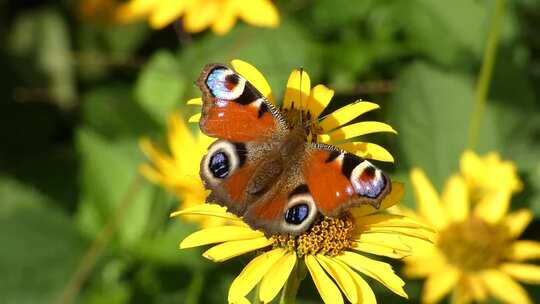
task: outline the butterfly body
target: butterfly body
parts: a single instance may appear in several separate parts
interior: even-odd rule
[[[218,138],[209,148],[207,154],[201,162],[200,174],[206,188],[212,190],[206,201],[226,206],[230,212],[242,217],[252,227],[264,231],[267,235],[280,234],[298,235],[306,230],[320,214],[327,216],[341,216],[351,207],[369,203],[377,208],[386,194],[390,191],[390,181],[386,174],[361,158],[332,146],[307,142],[308,127],[300,124],[295,126],[288,125],[280,113],[255,87],[234,71],[226,66],[213,64],[205,67],[197,83],[203,93],[203,104],[200,128],[207,135]]]

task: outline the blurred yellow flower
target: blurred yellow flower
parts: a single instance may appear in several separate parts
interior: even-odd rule
[[[525,209],[507,214],[510,198],[509,192],[504,189],[491,188],[489,193],[484,193],[478,204],[472,205],[470,198],[476,196],[471,192],[480,190],[476,184],[468,183],[467,178],[457,174],[450,177],[440,196],[436,191],[421,169],[412,169],[411,177],[416,196],[418,216],[435,227],[439,232],[434,246],[416,247],[414,255],[406,258],[404,271],[407,276],[413,278],[426,278],[422,296],[422,303],[436,303],[453,290],[451,303],[469,303],[473,301],[483,302],[490,296],[505,303],[526,304],[531,302],[525,290],[514,280],[536,284],[540,283],[540,266],[522,262],[540,257],[540,242],[516,240],[532,219],[532,213]],[[506,174],[507,183],[513,182],[508,178],[517,178]],[[466,152],[465,160],[473,152]],[[467,170],[471,168],[461,168]]]
[[[398,295],[408,298],[403,288],[405,282],[393,272],[391,265],[365,256],[360,253],[365,253],[399,259],[411,254],[409,242],[422,242],[429,244],[435,236],[433,230],[418,222],[406,217],[382,212],[387,208],[397,203],[403,195],[403,185],[393,182],[391,193],[387,196],[378,211],[369,205],[353,208],[349,214],[341,218],[321,218],[308,231],[297,237],[278,235],[267,237],[261,232],[253,230],[235,215],[226,212],[225,208],[211,204],[203,204],[175,212],[170,216],[199,215],[229,219],[231,224],[203,229],[188,236],[179,244],[182,249],[212,244],[211,248],[204,252],[203,256],[215,262],[221,262],[251,252],[258,252],[257,256],[249,262],[229,287],[228,303],[242,303],[247,295],[258,285],[256,297],[263,303],[270,303],[289,280],[303,278],[307,268],[324,302],[328,304],[343,303],[342,292],[350,303],[376,303],[375,296],[371,288],[359,273],[367,276],[379,282]]]
[[[309,75],[304,70],[294,69],[290,75],[286,87],[282,104],[279,108],[290,126],[296,126],[300,121],[309,122],[310,130],[310,136],[309,140],[334,145],[364,158],[388,162],[393,162],[394,158],[386,149],[377,144],[360,141],[357,137],[369,134],[381,132],[397,133],[390,125],[375,121],[365,121],[349,124],[352,120],[365,113],[380,108],[377,104],[365,101],[356,101],[338,109],[331,113],[322,117],[320,115],[330,102],[335,92],[320,83],[312,88]],[[270,86],[265,78],[259,70],[247,62],[236,59],[230,62],[234,70],[256,87],[271,103],[276,104],[274,100]],[[202,102],[202,98],[194,98],[188,104],[200,106]],[[189,118],[189,122],[198,122],[201,115],[199,113]]]
[[[207,193],[199,177],[199,164],[208,147],[214,139],[206,136],[199,131],[194,135],[187,127],[183,119],[178,112],[170,115],[168,126],[168,143],[171,151],[171,155],[167,155],[158,149],[146,138],[141,139],[140,144],[142,150],[151,160],[153,164],[143,164],[139,167],[141,174],[151,181],[160,185],[170,191],[174,192],[182,202],[181,207],[186,208],[196,205],[205,200]],[[196,219],[203,227],[223,222],[214,218]]]
[[[121,22],[130,22],[142,18],[148,18],[150,24],[153,28],[158,29],[162,28],[182,17],[183,29],[187,32],[194,33],[202,31],[210,27],[216,34],[224,34],[230,31],[236,22],[237,18],[241,19],[251,25],[262,27],[276,27],[279,23],[279,17],[277,9],[270,0],[131,0],[119,7],[117,13],[118,20]]]
[[[495,193],[499,190],[505,190],[514,193],[522,190],[522,184],[517,174],[517,171],[514,163],[510,161],[503,161],[498,154],[493,152],[481,157],[476,154],[472,151],[465,151],[460,160],[460,170],[467,183],[468,187],[474,195],[473,200],[480,199],[483,195]]]

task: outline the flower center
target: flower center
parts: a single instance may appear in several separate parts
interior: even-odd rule
[[[471,217],[463,221],[451,224],[439,233],[439,239],[437,245],[445,255],[449,263],[467,271],[476,271],[492,267],[497,265],[502,261],[508,250],[511,239],[507,228],[502,225],[496,225],[488,223],[476,217]]]
[[[286,122],[287,122],[291,129],[304,125],[308,126],[307,127],[308,132],[308,140],[315,142],[318,134],[323,134],[323,131],[319,124],[317,117],[313,117],[309,111],[309,110],[306,111],[292,107],[293,108],[280,108],[280,112],[281,112]]]
[[[341,218],[333,218],[325,217],[321,218],[314,223],[311,228],[304,233],[298,236],[284,235],[277,235],[272,237],[275,247],[282,247],[291,251],[295,251],[299,256],[321,254],[329,256],[335,256],[339,254],[344,250],[352,246],[351,238],[354,231],[354,222],[349,214]]]

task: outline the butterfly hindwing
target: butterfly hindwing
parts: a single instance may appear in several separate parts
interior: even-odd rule
[[[255,87],[239,74],[224,65],[210,64],[205,67],[197,83],[203,94],[203,102],[202,115],[200,121],[200,128],[206,135],[223,139],[234,142],[261,142],[283,135],[287,129],[286,125],[280,113]]]
[[[338,216],[349,208],[363,204],[369,204],[378,209],[383,198],[390,192],[391,184],[389,177],[382,171],[369,162],[355,155],[338,149],[332,146],[320,144],[308,144],[302,168],[303,173],[311,194],[316,202],[319,212],[327,216]]]

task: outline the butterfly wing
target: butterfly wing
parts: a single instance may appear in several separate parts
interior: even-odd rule
[[[212,191],[206,201],[226,206],[228,210],[239,216],[243,215],[247,206],[263,194],[282,170],[278,155],[273,152],[280,141],[288,132],[288,127],[278,110],[248,81],[229,67],[217,64],[209,64],[203,70],[197,82],[203,94],[203,102],[200,129],[207,135],[219,139],[210,146],[208,153],[201,162],[200,174],[207,188]],[[260,173],[266,170],[270,173]]]
[[[369,162],[355,155],[328,145],[306,143],[301,156],[295,165],[287,168],[286,177],[280,179],[273,189],[247,208],[244,220],[254,228],[262,229],[267,235],[280,234],[298,235],[307,230],[319,214],[332,217],[338,217],[351,207],[368,204],[378,208],[384,198],[391,190],[391,183],[388,176]]]
[[[363,204],[369,204],[378,209],[383,199],[391,190],[391,182],[389,177],[382,171],[369,162],[353,154],[340,150],[336,147],[322,144],[309,144],[306,150],[306,155],[302,166],[302,170],[309,190],[317,205],[318,211],[324,215],[332,217],[337,216],[349,208]]]
[[[224,65],[210,64],[205,67],[198,80],[197,84],[203,93],[203,100],[202,115],[200,121],[200,128],[206,135],[223,139],[233,142],[261,142],[285,135],[288,129],[286,123],[279,112],[255,87],[239,74]]]

